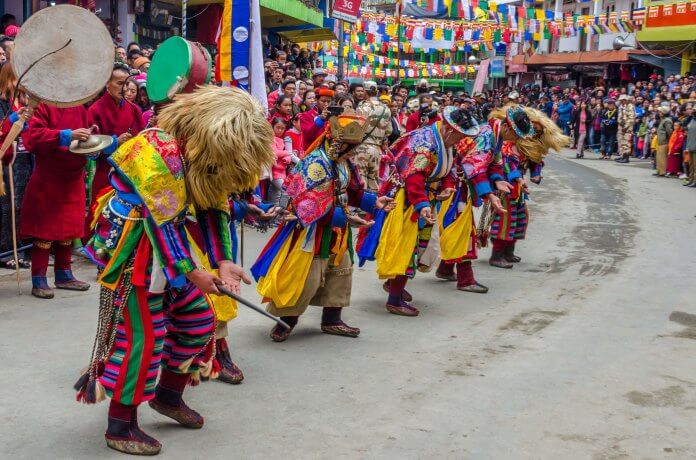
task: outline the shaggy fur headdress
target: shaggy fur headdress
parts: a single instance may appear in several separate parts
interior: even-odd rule
[[[521,138],[514,142],[519,153],[526,159],[534,163],[540,163],[551,149],[560,152],[562,148],[567,146],[570,142],[570,138],[564,135],[559,127],[544,113],[536,109],[528,107],[522,107],[533,125],[535,133],[533,137],[525,139]],[[495,109],[491,112],[490,117],[502,120],[506,120],[507,114],[507,107]]]
[[[237,88],[205,86],[198,88],[191,93],[177,95],[172,103],[163,108],[158,115],[158,126],[176,138],[182,147],[187,164],[187,189],[192,202],[198,209],[209,209],[219,205],[222,194],[225,198],[231,193],[238,193],[255,187],[263,168],[272,166],[275,158],[272,148],[273,133],[260,104],[249,94]]]

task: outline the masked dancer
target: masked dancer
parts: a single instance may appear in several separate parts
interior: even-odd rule
[[[371,213],[377,208],[391,209],[391,199],[365,191],[352,159],[356,146],[363,142],[365,137],[365,118],[354,115],[342,115],[328,119],[329,129],[317,139],[286,180],[285,187],[291,202],[289,207],[298,220],[285,223],[268,243],[252,268],[252,273],[258,282],[257,291],[269,301],[268,311],[281,318],[293,328],[309,305],[322,307],[321,331],[325,333],[356,338],[361,331],[344,323],[341,310],[350,304],[352,284],[353,247],[351,225],[362,226],[372,224],[351,213],[349,205]],[[271,332],[271,338],[277,342],[284,342],[292,332],[277,326]]]
[[[157,454],[161,448],[160,443],[139,429],[136,410],[141,403],[148,402],[153,409],[189,428],[202,428],[204,418],[184,403],[182,396],[185,386],[198,381],[201,375],[210,373],[214,351],[215,317],[205,294],[219,294],[217,286],[222,284],[237,292],[241,281],[249,282],[241,268],[232,262],[229,195],[253,188],[262,169],[273,162],[272,133],[260,105],[248,94],[238,89],[207,86],[177,97],[158,114],[158,128],[144,131],[119,147],[107,160],[114,170],[111,176],[113,191],[100,199],[95,234],[85,249],[100,267],[99,281],[102,286],[99,329],[91,364],[76,385],[79,400],[90,403],[111,397],[105,442],[110,448],[131,454]],[[202,230],[209,266],[219,272],[217,276],[205,270],[192,249],[184,225],[187,214],[193,214]]]
[[[436,222],[429,192],[430,184],[440,181],[451,172],[454,164],[453,149],[464,137],[478,132],[477,125],[470,113],[460,109],[451,108],[443,112],[444,120],[408,133],[391,146],[394,163],[393,171],[381,190],[386,195],[395,199],[395,208],[386,216],[376,216],[377,224],[371,229],[361,248],[361,258],[376,260],[379,278],[389,280],[387,287],[389,291],[386,308],[390,313],[405,316],[418,316],[419,310],[408,303],[405,287],[409,278],[414,277],[418,264],[418,246],[427,247],[428,237],[422,230],[433,226]]]
[[[490,122],[494,128],[499,130],[503,141],[501,151],[504,169],[504,178],[512,186],[502,197],[503,206],[507,212],[494,212],[490,232],[492,252],[489,264],[495,267],[509,269],[522,260],[515,253],[516,242],[525,238],[528,223],[527,196],[527,188],[524,178],[524,169],[529,168],[534,182],[540,181],[543,158],[550,149],[560,151],[570,140],[551,119],[536,109],[514,105],[494,110],[491,114]]]

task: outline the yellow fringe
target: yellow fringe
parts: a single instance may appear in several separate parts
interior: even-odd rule
[[[104,387],[99,380],[96,380],[95,385],[95,402],[98,403],[105,400],[107,397],[106,391]]]
[[[200,375],[205,378],[209,378],[211,376],[213,365],[213,361],[212,359],[207,362],[202,364],[200,367]]]
[[[190,368],[193,363],[194,358],[192,357],[182,363],[178,368],[182,373],[189,373]]]

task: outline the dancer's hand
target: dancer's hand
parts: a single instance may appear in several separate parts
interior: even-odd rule
[[[186,278],[190,281],[201,291],[206,294],[214,294],[221,295],[217,287],[218,284],[224,284],[224,282],[218,277],[208,272],[198,269],[194,269],[194,270],[186,274]]]
[[[393,210],[395,206],[394,199],[386,196],[381,196],[377,198],[376,204],[376,208],[378,209],[382,209],[387,212]]]
[[[357,227],[366,227],[364,228],[371,227],[375,223],[373,220],[369,221],[366,220],[357,215],[353,215],[351,214],[346,217],[347,221]]]
[[[283,220],[287,222],[290,222],[298,220],[298,217],[295,215],[289,212],[283,216]]]
[[[439,201],[445,201],[450,198],[451,195],[455,192],[455,188],[445,188],[434,198]]]
[[[505,181],[497,181],[495,182],[496,188],[497,190],[508,194],[512,192],[513,188],[513,187],[509,182]]]
[[[503,207],[500,198],[496,195],[492,193],[485,196],[486,199],[488,199],[490,203],[492,208],[497,212],[503,214],[507,212]]]
[[[530,178],[531,182],[535,183],[536,184],[540,184],[542,179],[543,179],[543,176],[535,176]]]
[[[435,224],[435,220],[433,217],[432,210],[430,206],[423,208],[420,212],[420,216],[426,223],[430,225],[434,225]]]
[[[241,267],[228,260],[224,260],[219,263],[219,269],[220,277],[225,286],[229,288],[234,294],[239,294],[242,280],[247,285],[251,284],[251,280]]]
[[[518,183],[523,191],[526,192],[528,192],[528,187],[524,178],[520,177],[521,178],[517,179]]]

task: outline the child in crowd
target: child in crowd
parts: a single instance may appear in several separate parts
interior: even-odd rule
[[[272,118],[271,123],[274,134],[274,141],[273,148],[276,158],[275,162],[272,168],[271,175],[271,182],[269,185],[268,193],[266,201],[277,205],[283,193],[283,183],[285,179],[288,165],[292,162],[291,152],[286,149],[285,136],[287,129],[287,123],[281,118]]]
[[[285,135],[286,150],[291,153],[292,161],[293,164],[297,163],[304,155],[304,152],[302,148],[302,134],[300,126],[300,113],[294,115],[291,126],[286,132]]]
[[[654,159],[656,157],[657,143],[657,128],[652,128],[650,131],[650,157]]]
[[[645,117],[641,117],[640,123],[637,132],[636,156],[642,158],[646,158],[646,151],[645,147],[648,130],[647,117],[643,116]]]

